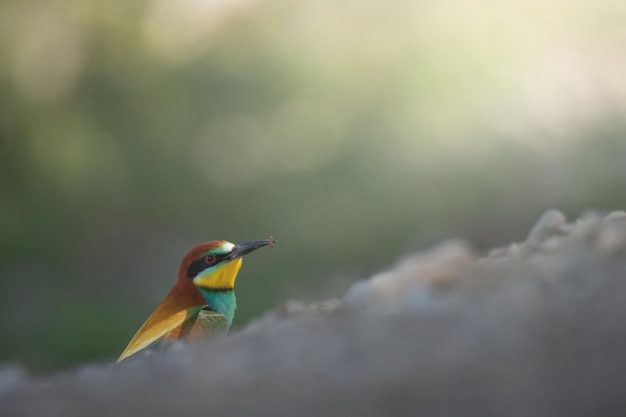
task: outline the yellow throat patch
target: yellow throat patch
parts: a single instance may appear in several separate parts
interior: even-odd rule
[[[221,263],[211,268],[207,269],[193,279],[193,283],[198,287],[209,289],[230,289],[234,288],[235,281],[242,264],[242,258],[237,258],[226,263]]]

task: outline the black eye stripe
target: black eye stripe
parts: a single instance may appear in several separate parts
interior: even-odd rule
[[[205,263],[205,258],[209,255],[205,255],[201,258],[191,263],[187,269],[187,277],[191,279],[196,277],[199,273],[208,268],[215,265],[223,260],[229,254],[208,254],[214,256],[214,260],[209,264]]]

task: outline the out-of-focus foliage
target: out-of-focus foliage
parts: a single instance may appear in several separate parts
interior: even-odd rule
[[[479,245],[502,243],[524,230],[536,215],[552,205],[574,214],[587,207],[616,208],[626,206],[626,51],[625,5],[609,0],[586,2],[522,0],[457,2],[256,0],[2,1],[0,5],[0,360],[20,360],[37,369],[49,369],[91,358],[114,357],[172,284],[180,257],[193,244],[217,238],[239,241],[275,236],[279,244],[247,258],[238,283],[239,325],[288,297],[308,298],[339,293],[353,279],[376,271],[403,253],[443,237],[465,235]]]

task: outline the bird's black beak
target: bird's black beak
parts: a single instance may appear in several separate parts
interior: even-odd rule
[[[269,239],[252,241],[236,244],[231,252],[227,255],[227,259],[234,259],[239,258],[259,248],[266,246],[273,246],[275,242],[271,236]]]

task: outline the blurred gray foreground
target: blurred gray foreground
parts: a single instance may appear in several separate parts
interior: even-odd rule
[[[498,249],[481,259],[464,242],[450,242],[403,260],[385,272],[354,285],[344,298],[313,305],[292,302],[255,322],[242,331],[220,338],[172,347],[169,351],[150,354],[115,366],[108,364],[88,365],[56,376],[34,377],[15,364],[0,368],[0,416],[241,416],[376,416],[399,415],[430,416],[565,416],[626,415],[626,214],[616,212],[607,216],[591,215],[569,224],[558,211],[550,211],[537,222],[525,242]]]

